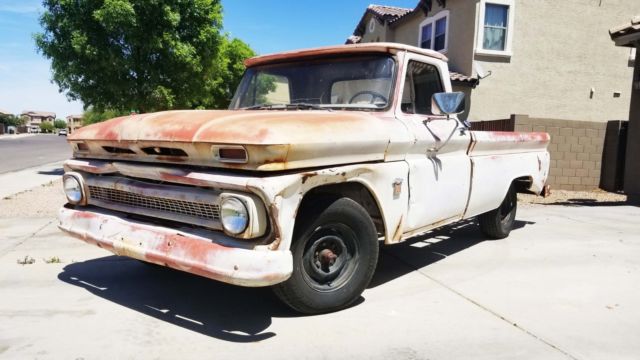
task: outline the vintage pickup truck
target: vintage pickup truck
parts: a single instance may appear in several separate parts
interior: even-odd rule
[[[464,94],[452,92],[446,56],[436,52],[398,44],[374,43],[318,48],[256,57],[246,60],[247,69],[228,110],[184,110],[125,116],[78,129],[67,138],[73,149],[73,158],[65,162],[64,187],[68,202],[59,212],[59,227],[68,234],[114,253],[242,286],[272,286],[281,299],[298,312],[315,313],[339,310],[354,303],[371,280],[378,259],[379,243],[394,244],[452,222],[477,217],[480,230],[489,238],[506,238],[514,224],[518,191],[540,193],[544,188],[549,166],[548,133],[475,132],[455,116],[465,110]]]

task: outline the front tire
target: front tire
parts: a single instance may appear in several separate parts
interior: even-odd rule
[[[301,313],[314,314],[335,311],[347,307],[356,301],[369,283],[376,267],[378,256],[378,241],[377,232],[372,220],[364,208],[349,198],[341,198],[332,202],[322,209],[303,213],[296,228],[291,249],[293,258],[293,273],[287,281],[273,286],[277,296],[290,307]]]
[[[507,237],[514,226],[517,209],[517,196],[516,187],[512,184],[507,193],[504,200],[498,208],[478,216],[480,227],[483,234],[492,239],[502,239]]]

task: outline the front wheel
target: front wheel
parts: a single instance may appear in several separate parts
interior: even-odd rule
[[[300,226],[296,226],[293,243],[291,248],[293,259],[293,273],[287,281],[274,286],[274,291],[279,298],[293,309],[302,313],[313,314],[334,311],[347,307],[357,300],[372,278],[378,260],[378,242],[376,229],[371,218],[361,205],[348,198],[340,198],[318,212],[302,214]]]
[[[503,201],[499,207],[493,210],[478,216],[481,231],[488,237],[494,239],[502,239],[507,237],[514,226],[517,209],[517,194],[515,186],[512,184],[507,193]]]

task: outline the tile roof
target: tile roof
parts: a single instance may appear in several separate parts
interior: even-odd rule
[[[615,27],[609,30],[610,35],[612,40],[616,41],[616,45],[623,46],[632,46],[631,41],[640,41],[640,14],[631,19],[631,21],[621,25]],[[627,37],[628,35],[632,35],[634,34],[638,34],[638,39],[632,39]]]
[[[473,76],[469,76],[456,72],[450,71],[450,80],[453,82],[459,82],[466,83],[475,87],[479,83],[479,79],[477,77]]]
[[[28,111],[26,110],[22,112],[21,115],[35,116],[42,117],[51,117],[55,118],[56,117],[56,113],[52,112],[40,111]]]
[[[392,21],[399,17],[401,17],[414,10],[412,9],[381,5],[369,5],[367,9],[376,15],[386,20],[390,20]]]

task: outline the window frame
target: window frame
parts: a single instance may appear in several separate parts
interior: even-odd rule
[[[481,0],[479,4],[477,36],[475,53],[479,55],[485,55],[503,57],[512,57],[512,48],[515,14],[515,0]],[[484,49],[484,40],[485,16],[487,4],[506,6],[508,7],[506,33],[505,46],[505,50],[496,50]]]
[[[422,48],[423,38],[422,40],[423,32],[423,28],[429,25],[433,26],[432,27],[431,36],[431,41],[429,50],[436,51],[445,55],[448,51],[449,40],[450,18],[450,14],[449,10],[442,10],[433,16],[425,19],[419,24],[418,33],[419,34],[418,41],[418,47]],[[444,18],[445,18],[446,22],[445,33],[445,41],[444,48],[440,50],[434,50],[435,42],[436,26],[436,22]]]

